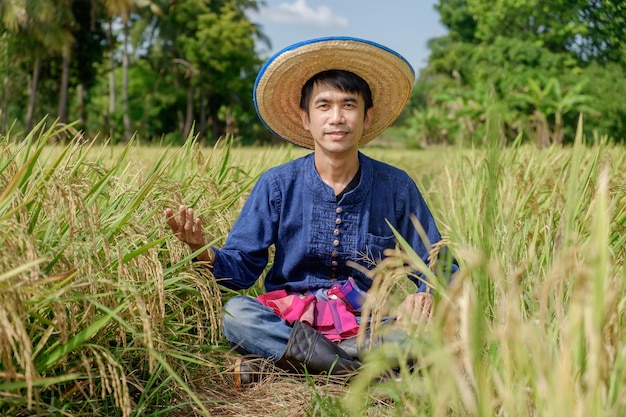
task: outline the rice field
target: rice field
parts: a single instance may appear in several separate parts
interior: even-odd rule
[[[206,272],[189,264],[193,255],[170,234],[162,217],[163,209],[183,203],[194,207],[202,218],[210,242],[221,245],[257,177],[265,169],[306,153],[293,147],[238,148],[227,139],[212,148],[201,148],[190,140],[181,148],[150,147],[131,142],[125,146],[81,142],[70,127],[41,122],[24,141],[14,142],[10,134],[0,135],[0,415],[117,416],[362,416],[626,416],[626,269],[626,149],[603,141],[587,146],[579,136],[574,146],[542,149],[520,144],[506,149],[441,148],[422,150],[363,148],[364,153],[406,169],[419,185],[462,269],[451,283],[443,283],[401,242],[396,252],[373,271],[374,286],[367,309],[375,319],[402,298],[407,270],[426,270],[437,289],[437,304],[433,321],[415,330],[410,352],[372,351],[361,373],[347,383],[324,377],[276,376],[246,391],[234,391],[228,370],[233,358],[220,333],[221,305],[231,294]],[[408,354],[419,359],[417,372],[402,367],[399,379],[380,378],[391,361]],[[67,139],[67,145],[52,145],[58,137]],[[247,291],[256,295],[260,285]]]

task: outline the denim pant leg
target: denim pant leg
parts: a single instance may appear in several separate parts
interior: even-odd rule
[[[272,309],[263,305],[254,298],[247,296],[238,295],[230,299],[224,306],[223,323],[223,334],[236,351],[243,354],[254,354],[266,358],[277,360],[281,358],[286,350],[286,346],[290,337],[292,330],[288,323],[274,313]]]

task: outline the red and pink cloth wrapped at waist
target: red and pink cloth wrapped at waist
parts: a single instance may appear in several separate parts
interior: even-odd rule
[[[297,320],[304,322],[317,330],[332,341],[340,341],[357,335],[359,327],[356,316],[360,314],[361,308],[367,294],[358,288],[351,276],[346,282],[334,285],[328,289],[320,289],[303,293],[289,293],[284,290],[277,290],[257,296],[258,302],[273,309],[275,313],[290,324]]]

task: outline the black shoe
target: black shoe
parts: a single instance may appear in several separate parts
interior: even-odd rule
[[[274,366],[271,360],[256,356],[250,355],[241,357],[236,360],[233,369],[234,386],[239,390],[243,390],[244,388],[259,382],[264,379],[264,377],[271,375],[274,370]]]

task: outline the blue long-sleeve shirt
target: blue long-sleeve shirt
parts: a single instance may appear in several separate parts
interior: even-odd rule
[[[334,283],[346,281],[351,275],[362,290],[368,291],[372,281],[360,271],[347,265],[347,261],[354,261],[370,270],[383,256],[383,250],[396,247],[395,239],[386,219],[409,243],[427,264],[428,251],[411,221],[411,215],[415,215],[423,227],[431,243],[439,242],[441,237],[431,213],[413,180],[403,171],[359,153],[361,177],[357,186],[337,200],[333,189],[323,182],[315,168],[312,154],[270,169],[260,176],[222,248],[214,248],[215,254],[213,273],[224,286],[234,289],[245,289],[253,285],[267,266],[270,246],[275,245],[274,261],[264,280],[266,291],[281,289],[300,291],[331,287]],[[419,292],[427,289],[425,282],[415,280]],[[458,267],[454,263],[450,272],[454,273]]]

